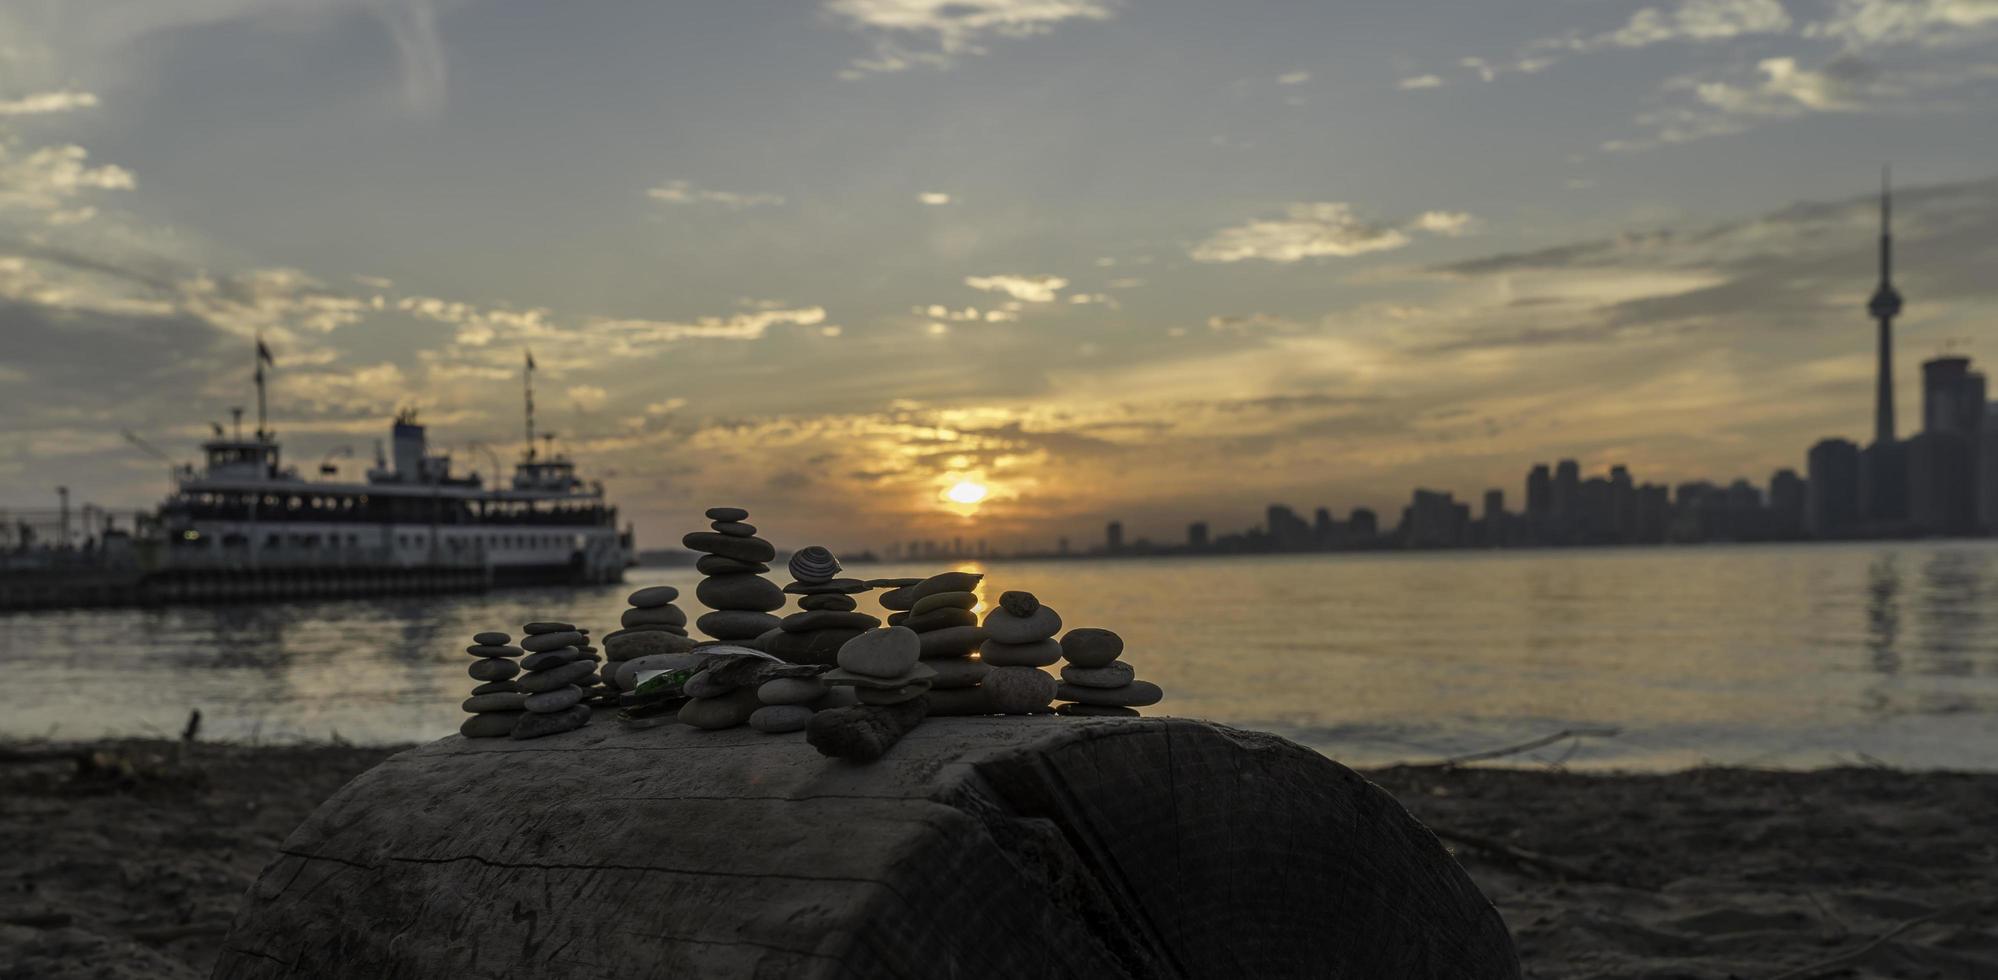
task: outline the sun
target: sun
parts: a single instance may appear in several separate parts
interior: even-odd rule
[[[961,504],[976,504],[985,499],[989,492],[989,488],[985,485],[971,480],[962,480],[949,488],[945,495],[950,501]]]

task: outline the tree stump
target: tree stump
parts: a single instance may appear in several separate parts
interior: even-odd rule
[[[244,900],[213,976],[225,980],[296,976],[369,978],[738,977],[1184,977],[1515,978],[1520,968],[1501,918],[1439,843],[1389,795],[1339,764],[1279,737],[1185,719],[932,718],[868,766],[822,758],[797,735],[622,728],[603,712],[588,729],[536,741],[446,739],[395,756],[349,783],[294,832]]]

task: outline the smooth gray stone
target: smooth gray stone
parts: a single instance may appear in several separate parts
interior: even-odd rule
[[[759,649],[792,663],[826,665],[835,664],[838,650],[847,642],[866,630],[823,630],[801,633],[792,633],[779,628],[767,632],[759,637]]]
[[[741,573],[762,574],[770,571],[770,566],[762,562],[742,561],[717,555],[703,555],[695,564],[696,571],[703,575],[715,575]]]
[[[852,611],[857,609],[857,602],[851,595],[834,593],[830,594],[814,594],[803,597],[799,603],[800,609],[806,611]]]
[[[523,706],[529,713],[546,714],[565,710],[583,700],[586,695],[582,687],[572,685],[526,696]]]
[[[1060,632],[1062,623],[1059,615],[1050,607],[1041,604],[1029,616],[1021,617],[1010,614],[1003,607],[994,609],[987,615],[983,624],[993,639],[1008,643],[1026,643],[1051,638]]]
[[[516,658],[524,655],[526,651],[517,646],[500,644],[499,645],[475,644],[466,648],[465,652],[470,656],[485,658]]]
[[[529,635],[534,635],[572,631],[576,629],[573,624],[549,621],[527,623],[523,628],[523,632]]]
[[[925,695],[931,716],[948,717],[997,714],[991,703],[989,695],[977,686],[952,689],[934,688]]]
[[[786,585],[783,589],[784,593],[796,595],[840,594],[855,595],[871,591],[863,580],[848,578],[835,578],[822,582],[795,581]]]
[[[474,713],[482,713],[498,711],[518,711],[524,708],[528,695],[517,692],[475,695],[465,700],[461,706],[464,711]]]
[[[915,586],[904,586],[889,590],[877,598],[885,609],[901,612],[906,612],[911,609],[918,598],[915,594]]]
[[[740,726],[757,710],[764,706],[756,699],[754,688],[741,688],[719,697],[691,699],[678,711],[678,718],[683,723],[700,729],[717,730]]]
[[[996,712],[1003,714],[1022,714],[1045,708],[1056,695],[1058,684],[1052,676],[1038,669],[1022,667],[1002,667],[991,670],[981,682],[980,689],[986,692]]]
[[[786,632],[800,633],[826,629],[871,630],[881,625],[879,619],[869,614],[853,611],[814,610],[791,614],[782,620],[782,627]]]
[[[894,689],[913,682],[931,682],[936,674],[927,664],[918,663],[904,674],[894,677],[878,677],[836,668],[819,675],[821,680],[829,685],[882,689]]]
[[[819,583],[831,580],[838,575],[842,567],[830,550],[820,546],[809,546],[794,552],[788,563],[788,570],[796,581],[807,583]]]
[[[842,670],[871,677],[890,678],[903,676],[917,664],[921,649],[920,639],[914,632],[902,627],[889,627],[862,633],[841,647],[836,661]]]
[[[1134,708],[1122,706],[1096,705],[1077,703],[1066,703],[1055,706],[1055,713],[1062,716],[1081,717],[1141,717],[1140,712]]]
[[[632,607],[641,608],[653,608],[667,605],[676,601],[679,596],[679,591],[675,586],[660,585],[638,589],[627,597],[627,604]]]
[[[639,657],[657,654],[671,654],[684,653],[693,649],[695,641],[681,635],[660,631],[631,631],[605,637],[606,655],[613,659],[628,661]]]
[[[531,654],[519,662],[524,671],[534,672],[546,670],[580,660],[588,659],[581,650],[573,647],[564,647]]]
[[[521,671],[519,665],[510,659],[498,658],[477,660],[470,664],[468,671],[469,676],[476,680],[485,681],[503,681],[511,679]]]
[[[511,643],[511,637],[508,633],[493,631],[476,633],[473,639],[474,643],[483,646],[503,646]]]
[[[704,577],[695,590],[699,603],[716,610],[742,610],[765,612],[781,608],[785,603],[784,593],[776,584],[760,575],[737,574]]]
[[[627,628],[646,626],[684,627],[687,621],[686,613],[676,605],[668,604],[660,606],[628,608],[621,613],[620,626]]]
[[[915,601],[915,606],[909,606],[909,611],[920,616],[931,610],[968,610],[979,603],[979,594],[975,592],[938,592],[933,596],[924,596]]]
[[[981,644],[979,655],[981,660],[992,667],[1044,667],[1053,665],[1061,660],[1061,647],[1055,640],[1048,639],[1022,644],[1002,643],[994,639]]]
[[[748,723],[751,728],[766,734],[778,734],[802,731],[809,723],[814,713],[813,709],[803,704],[773,704],[757,709],[748,717]]]
[[[517,685],[510,681],[491,681],[475,686],[469,693],[474,696],[498,693],[510,693],[518,690]]]
[[[580,647],[588,643],[583,633],[572,630],[531,635],[524,639],[520,645],[528,652],[538,652],[565,647]]]
[[[765,705],[809,704],[825,696],[828,687],[816,677],[808,678],[779,678],[764,682],[757,689],[758,698]]]
[[[1095,688],[1066,683],[1060,685],[1055,695],[1061,700],[1103,706],[1143,707],[1158,703],[1163,698],[1163,692],[1155,683],[1135,679],[1130,684],[1117,688]]]
[[[911,599],[917,601],[932,595],[951,592],[974,592],[984,576],[980,573],[953,571],[935,575],[912,587]]]
[[[698,629],[717,640],[729,642],[754,639],[763,633],[780,625],[780,620],[769,613],[745,610],[717,610],[702,615],[697,621]]]
[[[922,661],[936,672],[932,687],[937,690],[963,689],[976,686],[992,666],[981,661],[964,658],[940,658]]]
[[[711,529],[718,533],[734,537],[752,537],[756,535],[758,529],[753,525],[737,521],[716,521],[711,524]]]
[[[1086,668],[1103,667],[1118,659],[1124,649],[1124,642],[1118,634],[1106,629],[1085,627],[1070,630],[1060,638],[1064,656],[1072,666]]]
[[[768,541],[757,537],[737,537],[712,531],[698,531],[689,533],[683,537],[683,545],[691,550],[735,559],[739,561],[767,563],[775,558],[775,549]]]
[[[587,705],[577,704],[563,711],[543,714],[537,713],[526,713],[519,718],[511,734],[511,739],[522,740],[542,737],[575,730],[585,726],[590,722],[592,711]]]
[[[990,635],[981,626],[958,626],[919,634],[922,659],[942,657],[962,657],[974,652]]]
[[[746,509],[735,507],[718,506],[706,510],[704,516],[711,521],[744,521],[750,514]]]
[[[739,685],[720,682],[712,671],[704,670],[689,678],[683,688],[683,693],[690,697],[701,698],[711,698],[720,697],[734,691]]]
[[[527,674],[516,682],[520,690],[529,694],[551,691],[567,685],[582,683],[583,679],[594,674],[597,668],[596,663],[585,660],[578,660],[551,669]]]
[[[921,633],[954,627],[978,625],[978,618],[971,610],[957,607],[940,607],[921,613],[912,613],[900,624],[914,631]]]
[[[908,610],[891,612],[886,619],[886,624],[892,626],[901,625],[907,621],[912,615]]]
[[[467,717],[460,727],[460,735],[469,738],[482,738],[507,737],[511,734],[519,718],[525,715],[524,710],[473,714]]]
[[[1135,679],[1134,670],[1127,662],[1115,661],[1102,667],[1087,667],[1065,666],[1060,671],[1061,679],[1066,683],[1081,687],[1109,689],[1127,686]]]
[[[684,652],[673,652],[638,656],[626,661],[612,674],[612,680],[619,689],[629,691],[637,686],[636,673],[651,670],[685,670],[698,668],[704,659],[704,655]]]
[[[879,706],[898,704],[921,697],[930,690],[931,685],[926,680],[907,684],[894,688],[856,687],[856,696],[861,704]]]

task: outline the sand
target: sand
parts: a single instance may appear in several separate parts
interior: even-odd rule
[[[1444,837],[1514,930],[1527,977],[1771,978],[1810,964],[1826,964],[1793,976],[1998,978],[1998,775],[1901,772],[1860,767],[1796,773],[1711,768],[1664,775],[1596,775],[1504,768],[1400,768],[1367,772]],[[263,747],[119,742],[70,747],[0,746],[0,978],[197,978],[207,976],[237,902],[282,839],[319,801],[394,750],[340,746]]]

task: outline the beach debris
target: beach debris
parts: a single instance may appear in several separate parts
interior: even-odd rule
[[[711,610],[696,621],[698,629],[722,644],[748,644],[779,625],[778,618],[769,613],[784,606],[782,590],[763,576],[776,554],[773,545],[756,535],[756,527],[745,522],[749,513],[742,508],[720,507],[707,509],[711,530],[691,532],[683,537],[683,546],[702,554],[695,567],[704,576],[696,591],[696,598]]]
[[[520,708],[527,713],[519,717],[510,735],[513,739],[531,739],[578,729],[590,723],[591,709],[584,701],[586,688],[598,682],[598,664],[593,654],[584,652],[588,636],[569,623],[540,622],[527,625],[520,645],[528,654],[518,664],[525,673],[514,684],[523,696]]]
[[[525,696],[512,679],[522,670],[516,659],[526,654],[522,648],[510,645],[511,637],[505,632],[486,631],[475,634],[465,653],[477,658],[467,669],[471,679],[483,682],[473,688],[462,708],[471,715],[461,724],[460,733],[469,738],[509,736],[524,711]]]
[[[619,682],[622,666],[633,659],[647,655],[681,653],[692,650],[696,643],[687,636],[686,614],[675,604],[680,592],[673,586],[659,585],[638,589],[627,597],[628,607],[620,617],[621,628],[604,636],[602,640],[605,660],[602,670],[602,679],[613,691],[630,689]]]
[[[1155,704],[1163,698],[1163,692],[1156,684],[1136,679],[1132,667],[1120,659],[1124,646],[1122,638],[1110,630],[1097,628],[1077,628],[1065,633],[1058,645],[1060,654],[1068,663],[1061,670],[1061,679],[1054,696],[1065,703],[1056,708],[1056,713],[1067,716],[1138,717],[1136,708]]]
[[[796,580],[784,587],[782,593],[800,595],[800,611],[783,618],[778,627],[759,638],[758,647],[793,663],[832,665],[842,645],[855,637],[882,624],[876,616],[858,611],[854,596],[869,591],[867,583],[856,579],[836,577],[841,567],[831,552],[822,546],[810,546],[795,553],[788,567]]]
[[[1056,680],[1042,669],[1061,660],[1062,647],[1054,638],[1063,625],[1057,612],[1027,592],[1011,591],[1003,593],[997,606],[988,613],[982,625],[989,637],[979,646],[979,658],[989,669],[979,683],[992,714],[1046,714],[1057,689]]]

